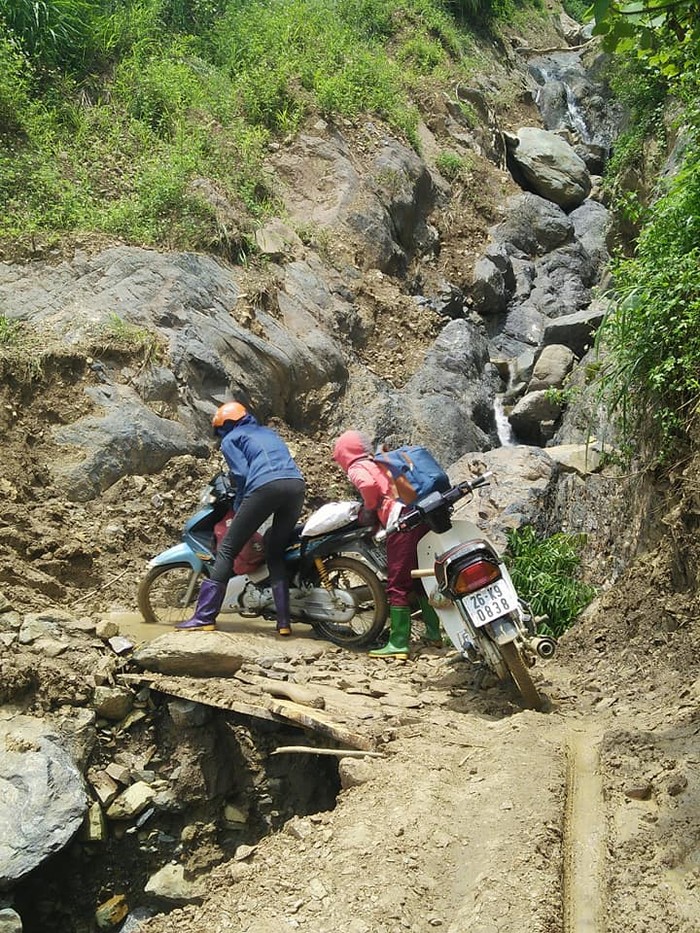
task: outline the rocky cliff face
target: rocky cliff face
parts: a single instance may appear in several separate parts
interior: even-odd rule
[[[208,255],[165,253],[119,244],[22,264],[0,263],[0,314],[26,326],[25,378],[17,366],[4,385],[3,427],[9,440],[6,499],[20,503],[67,500],[66,511],[93,524],[98,546],[111,551],[116,541],[177,532],[179,499],[193,495],[184,487],[212,470],[206,463],[209,416],[218,403],[238,397],[287,435],[309,479],[312,498],[333,495],[343,486],[328,457],[332,437],[351,425],[390,443],[426,443],[446,465],[502,445],[497,415],[504,410],[518,442],[539,447],[586,441],[591,427],[565,417],[568,385],[605,309],[593,294],[606,266],[609,219],[589,167],[598,168],[615,127],[609,113],[599,133],[589,103],[603,101],[604,87],[588,75],[577,52],[537,57],[517,38],[490,56],[488,71],[475,76],[473,86],[434,96],[426,108],[420,155],[373,120],[335,125],[319,119],[293,140],[270,148],[269,168],[285,210],[258,229],[256,263],[239,267]],[[18,535],[6,534],[4,544],[21,579],[30,574],[21,557],[36,551],[56,559],[57,593],[80,562],[87,582],[98,574],[88,532],[78,544],[35,551],[33,521],[27,516]],[[164,523],[153,515],[152,501],[180,479],[184,486]],[[121,502],[132,501],[133,522],[97,520],[110,497]],[[551,44],[567,47],[560,26],[553,20]],[[585,118],[577,108],[577,93],[589,102]]]

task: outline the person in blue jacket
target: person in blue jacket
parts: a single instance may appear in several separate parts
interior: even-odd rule
[[[218,548],[209,578],[202,583],[194,615],[191,619],[178,624],[176,628],[189,631],[214,631],[228,582],[233,573],[233,561],[247,542],[268,517],[273,516],[272,526],[266,538],[266,557],[277,618],[277,632],[281,635],[291,635],[288,580],[285,573],[284,554],[302,510],[305,493],[304,479],[287,446],[274,430],[260,425],[240,402],[227,402],[218,408],[211,420],[215,435],[221,438],[221,451],[226,461],[236,488],[233,510],[234,516]]]

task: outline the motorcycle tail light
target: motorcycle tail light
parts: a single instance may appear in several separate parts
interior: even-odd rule
[[[478,560],[461,568],[454,577],[451,588],[455,595],[463,596],[481,589],[501,578],[501,572],[498,565],[487,560]]]

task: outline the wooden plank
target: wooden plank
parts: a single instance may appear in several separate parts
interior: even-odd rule
[[[192,684],[187,681],[178,679],[172,679],[158,675],[153,676],[143,675],[125,675],[132,682],[138,682],[154,690],[176,698],[188,700],[215,708],[269,721],[277,721],[276,717],[271,713],[262,696],[249,698],[253,700],[258,698],[262,704],[252,703],[238,697],[223,696],[202,696],[201,691],[201,682]]]
[[[367,751],[375,750],[376,745],[375,741],[366,735],[361,735],[332,720],[323,712],[319,710],[311,711],[308,707],[304,707],[289,701],[279,700],[272,698],[267,702],[271,712],[291,723],[332,738],[351,747]]]
[[[229,678],[222,682],[217,696],[211,691],[212,683],[208,681],[209,691],[203,695],[201,679],[174,678],[163,675],[145,673],[141,675],[122,675],[116,678],[132,684],[141,684],[164,694],[247,716],[277,722],[283,721],[333,739],[342,744],[365,751],[372,751],[377,747],[374,737],[356,732],[346,723],[337,722],[327,711],[302,705],[292,701],[258,693],[247,696],[240,683],[236,684]],[[275,688],[279,687],[279,682],[274,682]],[[232,695],[234,689],[237,695]]]

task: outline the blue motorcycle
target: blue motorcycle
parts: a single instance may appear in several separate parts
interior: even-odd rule
[[[310,624],[323,637],[341,646],[360,647],[374,643],[384,627],[388,611],[385,589],[386,561],[384,550],[374,539],[373,530],[358,521],[359,502],[355,508],[338,508],[337,527],[328,527],[334,523],[313,521],[328,505],[322,507],[296,528],[285,555],[290,591],[290,609],[293,620]],[[211,480],[200,501],[203,507],[184,524],[181,542],[153,558],[138,590],[138,607],[146,623],[173,625],[191,616],[196,603],[201,581],[207,577],[215,557],[217,538],[232,515],[233,492],[226,474],[220,472]],[[234,562],[234,574],[229,581],[221,611],[248,617],[274,617],[274,606],[268,570],[264,560],[264,536],[256,535]]]

